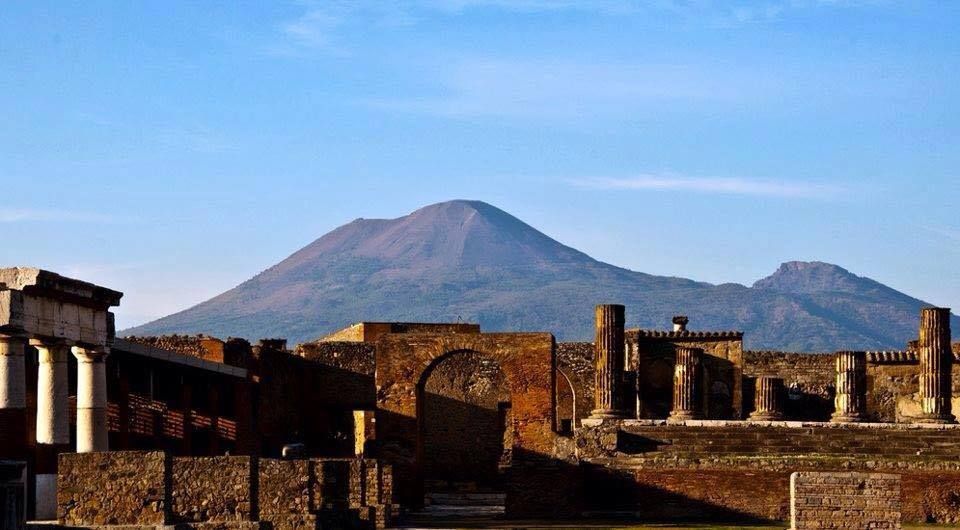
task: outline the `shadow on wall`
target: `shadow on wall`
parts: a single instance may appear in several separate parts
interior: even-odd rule
[[[305,359],[285,352],[262,351],[257,360],[257,369],[261,379],[256,422],[262,439],[261,453],[265,456],[278,457],[284,444],[300,442],[306,444],[312,456],[352,456],[354,452],[353,410],[372,410],[375,406],[376,389],[372,373],[365,373],[326,364],[320,359]]]
[[[399,502],[409,508],[422,506],[424,492],[439,486],[476,488],[480,490],[506,492],[506,517],[515,519],[532,518],[574,519],[584,516],[594,519],[614,519],[648,523],[706,521],[751,524],[779,520],[721,506],[719,499],[711,500],[711,495],[737,487],[732,484],[718,484],[717,481],[740,481],[744,478],[728,473],[712,474],[686,470],[673,474],[661,471],[637,473],[629,469],[617,469],[583,463],[561,455],[547,455],[504,445],[510,433],[495,430],[503,419],[496,410],[434,394],[425,394],[425,414],[419,455],[417,445],[410,445],[406,436],[389,436],[398,429],[418,429],[418,420],[393,414],[378,415],[377,456],[394,465],[396,492]],[[700,499],[671,491],[671,482],[701,484]],[[634,441],[647,450],[656,449],[656,441],[637,437]],[[787,505],[773,509],[786,518]],[[619,443],[630,445],[630,440],[622,439]],[[503,426],[517,427],[509,421]],[[767,487],[759,482],[757,488]]]

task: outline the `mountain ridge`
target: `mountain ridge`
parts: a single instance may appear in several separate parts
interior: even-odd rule
[[[902,348],[916,333],[919,309],[927,304],[868,278],[858,276],[841,267],[823,262],[785,262],[772,274],[748,286],[730,283],[716,285],[678,277],[656,276],[605,263],[553,239],[506,212],[481,201],[456,200],[429,205],[396,219],[357,219],[332,230],[240,285],[191,308],[125,331],[129,334],[195,333],[252,338],[284,336],[295,342],[309,340],[361,320],[431,321],[475,320],[486,330],[551,331],[561,340],[588,340],[592,335],[592,307],[596,302],[617,301],[626,304],[629,326],[667,328],[672,314],[685,313],[691,317],[691,329],[743,329],[749,347],[801,350]]]

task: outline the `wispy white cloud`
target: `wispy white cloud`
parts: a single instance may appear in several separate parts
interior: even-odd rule
[[[828,184],[808,182],[764,180],[731,177],[691,177],[668,174],[643,174],[630,177],[616,178],[599,177],[572,179],[568,181],[572,186],[586,189],[605,190],[658,191],[679,191],[696,193],[797,198],[825,199],[836,196],[843,191],[842,187]]]
[[[99,213],[90,212],[48,209],[11,209],[0,209],[0,223],[41,222],[81,222],[100,223],[111,222],[115,220],[111,215]]]
[[[453,118],[483,116],[545,119],[616,116],[637,119],[650,112],[657,113],[682,102],[689,111],[696,104],[723,105],[755,104],[772,95],[779,96],[796,89],[784,75],[779,77],[746,65],[660,64],[637,64],[622,62],[594,62],[574,60],[500,60],[468,58],[451,62],[434,83],[440,89],[433,94],[422,96],[368,98],[360,100],[361,104],[382,110],[431,114]]]
[[[685,24],[719,27],[730,27],[778,21],[791,13],[821,7],[861,7],[885,3],[893,0],[768,0],[760,2],[741,0],[512,0],[324,0],[303,2],[304,10],[300,16],[279,24],[278,30],[285,40],[269,45],[268,52],[280,55],[300,55],[310,51],[319,51],[341,55],[350,53],[340,37],[349,32],[352,25],[360,24],[365,28],[408,26],[434,16],[457,16],[473,10],[495,10],[520,14],[573,11],[604,16],[640,16],[663,15]]]

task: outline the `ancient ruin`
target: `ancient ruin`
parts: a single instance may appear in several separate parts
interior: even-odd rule
[[[810,517],[829,520],[814,507],[838,485],[850,489],[850,503],[866,502],[858,513],[883,528],[906,522],[960,523],[960,429],[952,417],[953,390],[960,382],[951,367],[960,349],[950,344],[949,309],[923,309],[917,341],[896,352],[789,353],[744,351],[742,332],[689,329],[690,318],[674,317],[671,329],[624,329],[626,307],[612,303],[596,306],[594,343],[557,343],[552,333],[487,333],[474,324],[361,322],[325,337],[291,347],[282,339],[247,340],[200,336],[116,337],[110,308],[119,305],[121,293],[38,269],[0,269],[0,505],[4,529],[26,520],[54,520],[71,527],[186,525],[225,528],[386,528],[395,524],[472,517],[538,519],[620,518],[632,521],[786,522],[794,514],[794,528],[806,528]]]

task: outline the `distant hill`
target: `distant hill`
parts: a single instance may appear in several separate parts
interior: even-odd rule
[[[561,340],[592,340],[592,306],[606,302],[625,303],[628,327],[669,328],[671,315],[686,314],[691,318],[691,329],[736,329],[746,331],[747,347],[801,351],[827,351],[846,348],[871,349],[901,348],[917,334],[919,309],[927,304],[867,278],[857,276],[838,266],[819,262],[789,262],[751,287],[735,284],[714,285],[681,278],[648,275],[604,263],[552,239],[504,211],[483,202],[459,200],[430,205],[398,219],[358,219],[328,233],[281,262],[240,285],[192,308],[122,332],[134,335],[197,333],[251,338],[285,337],[294,342],[307,341],[357,321],[478,321],[485,330],[551,330]]]

